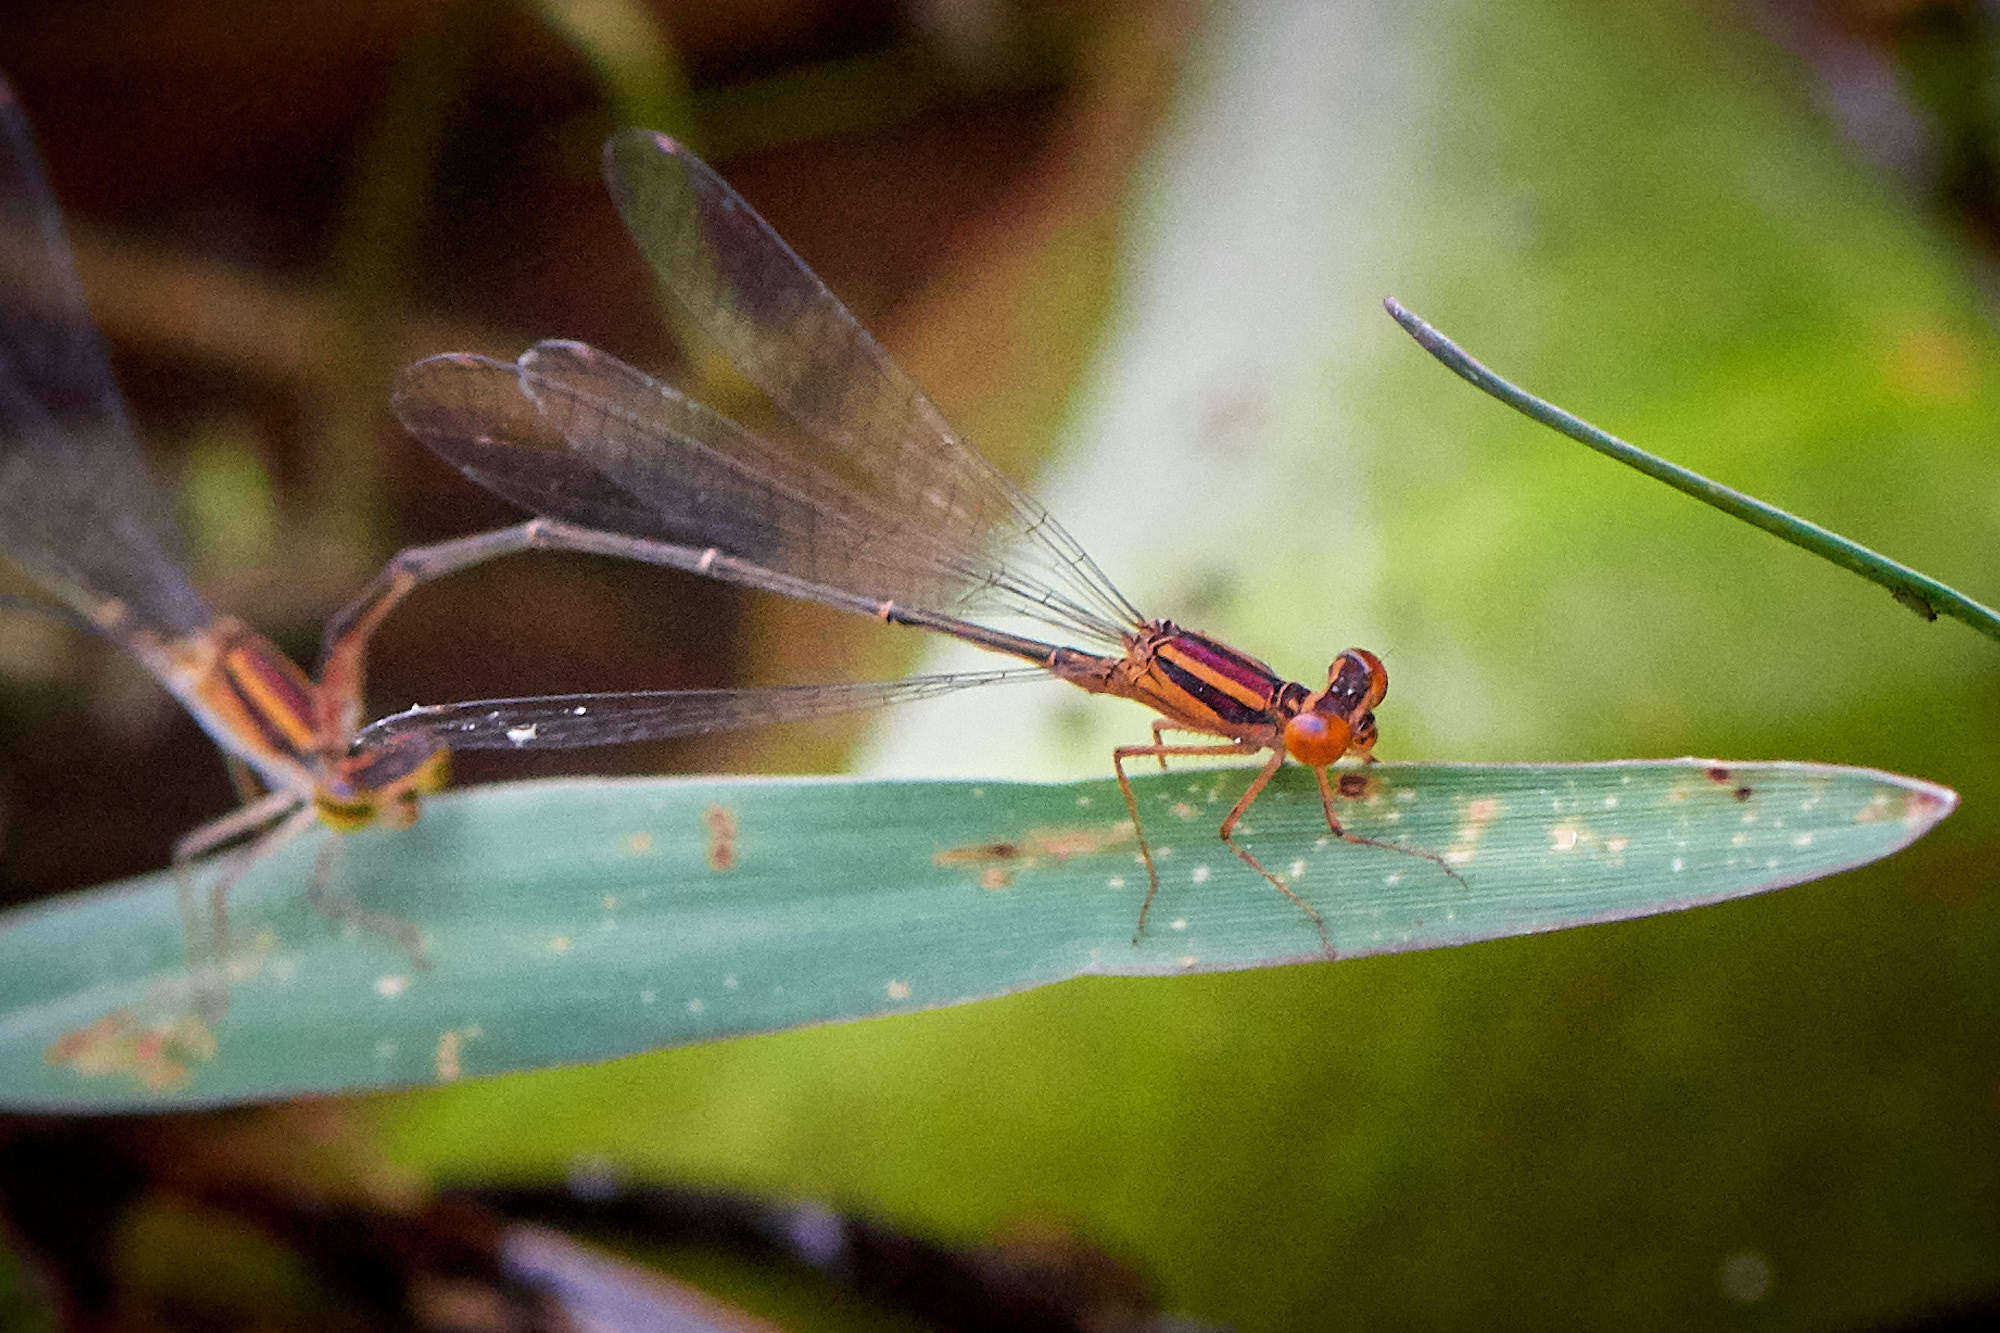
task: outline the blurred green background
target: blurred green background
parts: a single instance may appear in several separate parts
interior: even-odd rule
[[[1837,880],[1695,913],[1439,953],[1173,981],[1075,983],[1001,1002],[364,1101],[162,1123],[243,1169],[347,1184],[547,1176],[607,1162],[642,1177],[818,1198],[951,1241],[1060,1229],[1135,1266],[1169,1309],[1251,1330],[1380,1324],[1867,1327],[1987,1299],[2000,1287],[1999,655],[1961,625],[1926,626],[1882,593],[1515,418],[1435,367],[1378,309],[1391,292],[1509,376],[1625,437],[1880,548],[1991,603],[2000,529],[2000,346],[1993,331],[1999,43],[1974,3],[1313,3],[638,3],[130,2],[37,5],[10,19],[5,66],[38,131],[118,370],[160,474],[175,484],[202,587],[310,660],[321,620],[394,549],[510,517],[397,434],[383,406],[389,376],[414,356],[579,336],[646,365],[670,360],[660,313],[595,176],[602,134],[635,120],[687,135],[884,339],[973,441],[1036,489],[1142,608],[1214,631],[1307,681],[1350,642],[1380,651],[1393,677],[1380,750],[1393,758],[1578,759],[1690,754],[1846,761],[1956,786],[1962,811],[1902,857]],[[555,557],[500,564],[425,590],[377,641],[372,707],[511,693],[862,677],[912,668],[920,646],[872,626],[649,571]],[[230,805],[221,766],[192,724],[133,666],[56,625],[12,614],[0,622],[0,890],[16,900],[161,864],[173,836]],[[871,720],[857,762],[892,773],[1094,774],[1145,726],[1135,710],[1050,690]],[[849,763],[853,729],[592,754],[466,761],[464,779],[668,768],[825,769]],[[836,1327],[810,1303],[782,1310],[788,1327]]]

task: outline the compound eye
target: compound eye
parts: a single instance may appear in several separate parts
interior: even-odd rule
[[[1366,650],[1351,647],[1339,655],[1329,667],[1327,688],[1323,697],[1340,700],[1354,712],[1365,712],[1378,706],[1386,696],[1388,682],[1386,669],[1377,656]]]
[[[1296,760],[1311,767],[1320,768],[1334,763],[1348,750],[1353,730],[1344,719],[1309,710],[1300,713],[1286,723],[1284,734],[1286,750]]]

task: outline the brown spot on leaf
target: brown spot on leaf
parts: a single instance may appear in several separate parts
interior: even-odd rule
[[[995,842],[947,849],[936,854],[933,859],[935,864],[941,866],[965,865],[1018,860],[1022,854],[1018,844],[1010,842]]]
[[[1754,789],[1747,784],[1738,784],[1732,771],[1727,766],[1713,765],[1704,769],[1704,776],[1710,781],[1720,786],[1732,788],[1731,795],[1738,801],[1747,801],[1754,793]]]
[[[1074,857],[1099,853],[1131,840],[1131,824],[1122,820],[1115,824],[1088,828],[1054,827],[1029,830],[1018,841],[1002,841],[947,848],[934,854],[933,863],[939,867],[971,866],[980,868],[980,886],[989,889],[1006,888],[1013,882],[1014,872],[1065,862]]]
[[[732,812],[718,804],[711,804],[703,811],[702,819],[708,835],[706,858],[708,865],[718,873],[735,869],[737,825]]]

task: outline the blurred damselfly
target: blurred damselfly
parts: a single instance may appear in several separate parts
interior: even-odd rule
[[[417,582],[519,547],[516,532],[491,533],[408,551],[330,624],[316,682],[267,639],[234,617],[216,615],[196,592],[172,552],[178,544],[163,499],[148,477],[99,335],[90,319],[62,222],[12,86],[0,78],[0,547],[74,617],[127,649],[178,698],[224,753],[246,802],[242,808],[186,834],[175,845],[193,956],[195,923],[185,870],[194,858],[242,842],[211,883],[212,955],[219,962],[227,946],[223,908],[228,887],[254,859],[319,821],[340,832],[380,823],[402,827],[416,819],[420,798],[446,782],[449,757],[434,735],[402,732],[358,741],[366,643],[381,619]],[[421,943],[413,925],[327,897],[323,862],[312,892],[329,912],[400,939],[421,962]]]

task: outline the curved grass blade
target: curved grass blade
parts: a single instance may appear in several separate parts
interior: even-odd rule
[[[1427,352],[1467,382],[1534,420],[1682,492],[1886,588],[1896,601],[1929,621],[1948,615],[2000,641],[2000,613],[1921,573],[1827,529],[1649,453],[1512,384],[1458,347],[1452,340],[1390,296],[1384,299],[1385,309]]]
[[[211,1025],[199,1017],[170,876],[154,875],[22,909],[0,919],[0,1103],[12,1108],[129,1110],[401,1086],[591,1060],[716,1038],[963,1003],[1092,973],[1151,976],[1323,959],[1312,922],[1226,851],[1214,829],[1245,781],[1240,768],[1154,774],[1134,782],[1163,878],[1146,937],[1131,939],[1146,879],[1116,785],[724,779],[579,780],[495,785],[442,796],[413,830],[345,835],[333,844],[329,883],[360,914],[393,914],[422,928],[431,965],[424,971],[387,938],[345,927],[307,903],[316,852],[309,839],[257,863],[232,892],[228,1010]],[[1285,769],[1238,835],[1318,908],[1342,957],[1445,946],[1697,906],[1813,879],[1889,855],[1929,829],[1957,803],[1947,788],[1870,770],[1803,764],[1673,760],[1574,765],[1377,765],[1342,773],[1340,815],[1352,831],[1439,850],[1466,882],[1404,854],[1329,839],[1310,774]]]

